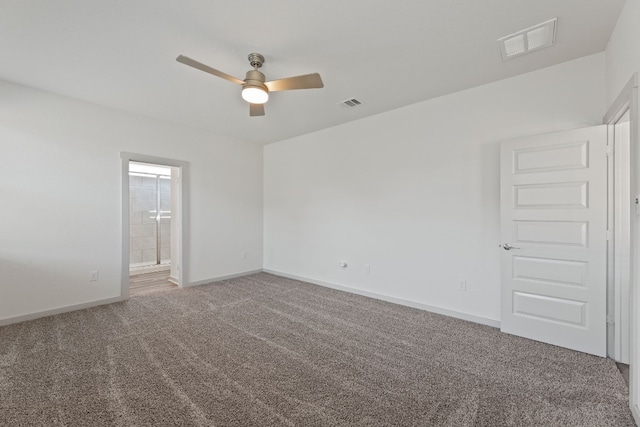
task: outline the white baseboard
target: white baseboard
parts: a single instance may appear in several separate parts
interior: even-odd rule
[[[351,293],[365,296],[398,304],[427,311],[472,322],[481,324],[497,328],[500,328],[500,321],[465,313],[403,299],[346,286],[339,285],[309,278],[267,269],[263,269],[264,272],[279,276],[314,284]]]
[[[474,315],[415,302],[346,286],[339,285],[309,278],[267,269],[254,270],[190,282],[186,287],[198,286],[230,279],[258,273],[265,272],[279,276],[293,279],[315,284],[326,287],[344,291],[419,309],[477,323],[499,328],[501,323],[496,320]],[[3,326],[44,317],[93,307],[123,301],[124,299],[120,297],[114,297],[49,310],[8,318],[0,319],[0,326]],[[635,412],[634,417],[639,418]]]
[[[0,326],[2,326],[54,315],[93,307],[122,301],[128,298],[116,297],[88,302],[74,305],[47,310],[8,318],[0,319]],[[262,269],[261,269],[212,278],[189,283],[186,287],[197,286],[243,276],[259,273],[263,271]]]
[[[190,282],[183,287],[190,287],[203,285],[230,279],[259,273],[264,271],[262,269],[258,269],[244,272],[237,273],[229,275],[214,277],[215,278],[206,279]]]
[[[640,408],[638,405],[632,404],[630,406],[632,414],[636,423],[636,425],[640,426]]]
[[[0,319],[0,326],[3,326],[26,321],[54,315],[93,307],[123,301],[122,297],[114,297],[112,298],[102,299],[69,306],[52,309],[8,318]]]

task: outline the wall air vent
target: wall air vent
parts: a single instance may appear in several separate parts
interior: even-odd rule
[[[551,46],[555,43],[557,17],[547,21],[510,35],[501,38],[497,40],[500,47],[503,61],[540,49]]]
[[[346,100],[339,103],[338,105],[340,105],[345,108],[354,108],[359,106],[362,105],[362,102],[355,98],[351,98],[351,99]]]

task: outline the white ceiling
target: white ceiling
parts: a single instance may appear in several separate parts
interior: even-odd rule
[[[321,1],[265,0],[1,0],[0,5],[0,79],[123,110],[259,143],[269,143],[325,128],[428,99],[603,51],[625,0],[325,0]],[[264,117],[248,117],[248,105],[241,99],[239,86],[174,61],[181,53],[241,79],[250,67],[246,58],[249,52],[259,52],[267,58],[262,70],[270,80],[319,71],[326,86],[322,89],[272,93]],[[557,45],[502,63],[496,39],[554,17],[558,17]],[[349,111],[336,104],[354,96],[365,104]]]

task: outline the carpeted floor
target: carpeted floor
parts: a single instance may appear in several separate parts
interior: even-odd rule
[[[294,425],[301,426],[380,425],[425,426],[634,426],[627,404],[627,388],[613,361],[499,333],[496,329],[262,273],[209,285],[137,297],[125,302],[51,317],[0,328],[0,425],[131,426],[255,426]]]

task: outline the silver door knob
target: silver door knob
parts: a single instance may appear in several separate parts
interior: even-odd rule
[[[509,243],[504,243],[502,246],[503,249],[507,250],[518,249],[522,249],[518,247],[514,247]]]

